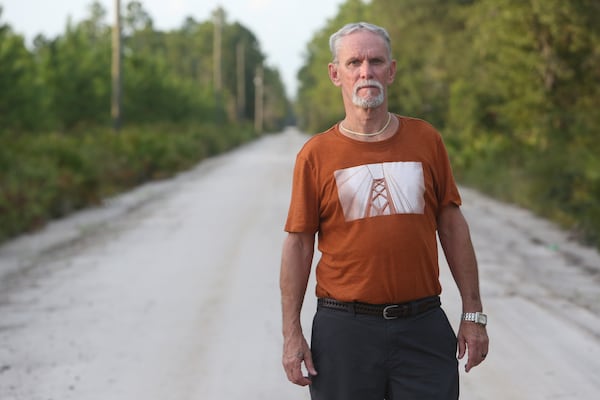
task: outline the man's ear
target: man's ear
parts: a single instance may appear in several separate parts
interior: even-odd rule
[[[388,84],[392,84],[395,78],[395,77],[397,70],[397,63],[395,59],[391,61],[390,65],[388,81]]]
[[[332,82],[335,86],[340,86],[341,84],[337,68],[338,68],[338,65],[334,63],[329,63],[328,65],[328,69],[329,77]]]

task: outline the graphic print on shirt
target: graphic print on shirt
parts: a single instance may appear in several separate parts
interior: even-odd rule
[[[359,219],[386,215],[403,214],[423,214],[425,203],[424,196],[425,188],[423,171],[421,162],[388,162],[364,165],[338,170],[334,172],[340,202],[342,206],[346,222]]]

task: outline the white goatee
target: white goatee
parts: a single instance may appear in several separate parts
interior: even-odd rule
[[[353,95],[352,100],[354,105],[365,109],[370,108],[374,108],[379,106],[383,103],[384,99],[384,89],[381,83],[375,80],[364,80],[357,82],[354,86],[353,91]],[[358,91],[362,88],[369,86],[376,86],[379,90],[379,94],[374,97],[370,96],[366,98],[364,98],[358,95]]]

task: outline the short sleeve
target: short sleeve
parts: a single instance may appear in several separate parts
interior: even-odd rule
[[[307,159],[301,154],[297,155],[293,176],[291,199],[284,231],[291,232],[316,233],[319,227],[319,201],[317,180],[314,170]]]
[[[450,204],[461,205],[461,198],[453,174],[447,150],[443,142],[442,137],[438,134],[437,146],[436,175],[435,179],[436,193],[439,205],[443,207]]]

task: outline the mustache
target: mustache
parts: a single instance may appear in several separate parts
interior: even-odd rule
[[[362,80],[364,81],[360,81],[355,84],[353,90],[355,95],[361,89],[365,87],[373,86],[377,87],[380,91],[383,91],[383,85],[379,82],[375,80]]]

